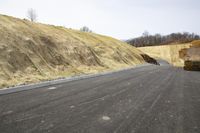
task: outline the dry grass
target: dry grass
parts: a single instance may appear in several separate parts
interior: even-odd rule
[[[200,40],[196,40],[192,42],[191,42],[193,47],[200,47]]]
[[[131,46],[118,40],[108,37],[92,33],[86,33],[57,26],[41,24],[19,19],[4,15],[0,15],[0,88],[14,85],[19,84],[37,82],[42,80],[46,80],[69,76],[84,73],[96,73],[110,70],[114,70],[139,64],[144,63],[144,59],[141,57],[142,52]]]
[[[172,64],[172,65],[182,67],[184,66],[184,60],[182,60],[179,56],[179,52],[181,49],[188,48],[193,44],[190,43],[186,43],[188,44],[180,44],[168,45],[158,46],[142,47],[137,49],[139,49],[146,53],[147,54],[155,58],[160,58],[165,60]]]

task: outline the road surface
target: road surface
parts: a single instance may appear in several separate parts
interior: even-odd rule
[[[3,133],[84,133],[200,133],[200,73],[185,71],[180,68],[176,68],[171,66],[158,66],[150,65],[143,67],[137,68],[106,75],[97,77],[79,80],[41,88],[0,95],[0,132]]]

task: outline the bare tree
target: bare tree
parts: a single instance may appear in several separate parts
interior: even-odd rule
[[[35,22],[37,19],[37,15],[35,10],[31,8],[31,9],[28,10],[27,15],[29,19],[33,22]]]
[[[145,37],[149,36],[149,32],[145,30],[143,34],[141,34]]]

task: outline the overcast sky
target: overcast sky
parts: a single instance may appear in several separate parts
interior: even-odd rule
[[[0,14],[5,14],[17,17],[23,18],[27,17],[26,13],[29,8],[32,8],[36,10],[38,15],[38,21],[44,23],[64,26],[70,28],[78,29],[85,25],[95,32],[101,34],[108,35],[120,39],[127,39],[139,36],[146,30],[152,34],[159,33],[164,34],[168,34],[174,32],[182,32],[186,31],[195,33],[200,34],[200,0],[0,0]]]

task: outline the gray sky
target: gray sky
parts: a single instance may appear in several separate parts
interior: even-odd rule
[[[159,33],[164,34],[168,34],[174,32],[182,32],[186,31],[195,33],[200,34],[200,0],[0,0],[0,14],[5,14],[13,16],[22,18],[26,18],[26,13],[29,8],[32,8],[36,10],[38,15],[38,21],[44,23],[64,26],[70,28],[78,29],[85,25],[95,32],[101,34],[108,35],[120,39],[127,39],[139,36],[146,30],[152,34]]]

